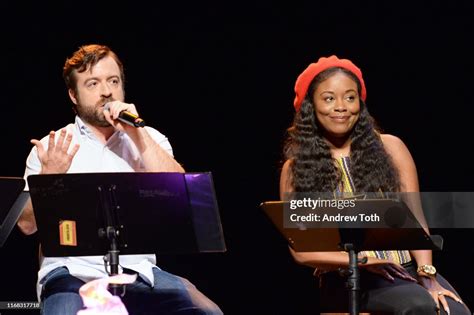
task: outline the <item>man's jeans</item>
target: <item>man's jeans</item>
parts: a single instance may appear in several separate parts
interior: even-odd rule
[[[147,314],[178,314],[182,315],[201,314],[223,314],[218,306],[199,291],[188,280],[171,274],[158,268],[153,268],[155,284],[153,289],[139,277],[134,283],[125,286],[125,296],[121,298],[130,315]],[[43,286],[41,312],[45,315],[74,315],[83,308],[83,304],[82,299],[78,293],[79,289],[84,283],[84,282],[75,277],[71,276],[67,268],[61,267],[52,271],[42,280]]]

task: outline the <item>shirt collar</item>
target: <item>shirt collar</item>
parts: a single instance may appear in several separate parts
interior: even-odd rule
[[[96,140],[94,141],[98,141],[96,136],[93,132],[84,122],[80,117],[76,115],[75,120],[75,122],[78,128],[81,135],[87,136],[87,137]],[[122,137],[122,132],[116,130],[108,140],[107,143],[109,143],[118,137]]]

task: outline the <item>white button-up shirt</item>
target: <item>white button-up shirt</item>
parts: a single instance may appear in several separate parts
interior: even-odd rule
[[[101,143],[80,118],[76,116],[75,123],[65,127],[68,133],[73,135],[70,149],[78,142],[80,146],[67,173],[120,172],[141,172],[145,171],[143,162],[139,153],[133,142],[125,133],[117,131],[111,136],[105,144]],[[104,266],[103,256],[79,256],[75,257],[44,257],[40,263],[40,268],[38,275],[37,295],[39,300],[42,286],[41,281],[50,271],[63,266],[67,267],[70,274],[86,282],[91,280],[108,276]],[[156,258],[154,254],[146,254],[142,255],[120,255],[120,266],[137,271],[152,286],[154,282],[152,269],[156,263]],[[36,147],[33,147],[27,159],[24,177],[25,181],[29,175],[38,174],[42,168],[38,157]],[[172,156],[172,148],[167,138],[156,130],[150,127],[145,127],[153,140]],[[46,150],[48,146],[49,135],[40,140]],[[28,186],[24,189],[28,191]]]

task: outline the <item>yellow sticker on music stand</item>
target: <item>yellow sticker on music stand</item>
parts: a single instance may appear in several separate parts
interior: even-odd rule
[[[75,221],[67,220],[63,220],[59,222],[59,229],[60,245],[69,246],[77,246],[76,227],[76,223]]]

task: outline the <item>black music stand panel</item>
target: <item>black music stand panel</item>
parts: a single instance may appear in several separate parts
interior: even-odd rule
[[[24,206],[29,196],[28,192],[24,192],[23,190],[25,186],[25,179],[18,177],[0,177],[0,192],[1,196],[0,201],[0,247],[2,247],[16,224],[20,216]]]
[[[109,240],[103,235],[107,227],[113,227],[117,232],[115,236],[120,254],[142,254],[146,253],[167,254],[210,252],[221,252],[226,250],[212,180],[211,173],[82,173],[84,174],[32,175],[27,178],[38,227],[40,241],[45,256],[77,256],[104,255],[109,247]]]

